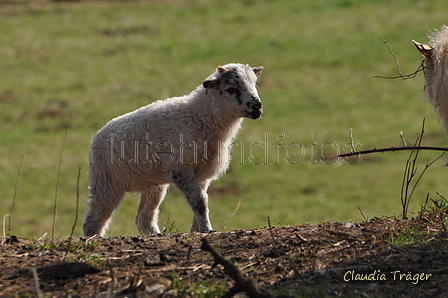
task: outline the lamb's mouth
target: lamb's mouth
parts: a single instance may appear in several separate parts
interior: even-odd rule
[[[251,119],[255,119],[253,120],[260,118],[263,111],[262,109],[254,109],[254,110],[250,112],[246,112],[246,117]]]

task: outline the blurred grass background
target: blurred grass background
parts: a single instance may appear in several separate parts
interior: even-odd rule
[[[233,151],[233,161],[227,174],[213,184],[209,191],[212,224],[219,231],[241,228],[265,227],[268,216],[273,224],[298,225],[304,222],[363,220],[358,206],[366,217],[401,215],[400,191],[404,168],[409,152],[367,155],[358,163],[332,162],[339,150],[348,150],[350,127],[359,150],[401,145],[400,130],[411,145],[420,133],[422,119],[427,118],[423,145],[446,146],[446,136],[431,105],[424,101],[423,74],[407,81],[376,79],[371,75],[397,75],[395,61],[378,37],[385,39],[398,58],[404,74],[413,72],[422,60],[410,40],[427,41],[427,32],[445,24],[447,3],[441,0],[336,0],[332,1],[238,0],[171,0],[166,1],[38,2],[0,2],[0,215],[10,214],[14,193],[14,184],[21,160],[24,156],[13,213],[11,232],[19,236],[38,237],[51,230],[59,161],[65,129],[71,112],[73,113],[64,148],[57,209],[56,236],[68,237],[75,217],[77,170],[82,165],[80,215],[74,236],[82,235],[81,220],[86,208],[88,155],[91,138],[110,119],[159,99],[189,93],[219,65],[235,61],[265,68],[258,85],[265,112],[258,121],[246,119]],[[192,213],[177,189],[171,188],[162,208],[160,226],[172,225],[180,232],[188,232]],[[428,193],[435,198],[446,193],[446,170],[442,159],[428,170],[416,190],[409,210],[416,212]],[[108,235],[137,234],[133,221],[138,203],[136,195],[128,194],[115,215]],[[422,170],[428,159],[437,157],[437,152],[421,153],[418,169]],[[294,144],[303,144],[304,151]]]

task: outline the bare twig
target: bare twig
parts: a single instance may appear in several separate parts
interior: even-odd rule
[[[19,181],[20,177],[20,174],[24,158],[24,156],[23,154],[21,160],[17,174],[16,180],[14,182],[14,190],[12,203],[10,212],[9,216],[8,229],[8,236],[12,235],[11,234],[11,229],[13,212],[15,204],[18,186]],[[4,236],[6,236],[5,234]]]
[[[444,152],[436,158],[430,162],[427,162],[426,166],[425,164],[425,167],[415,183],[413,188],[410,194],[411,197],[413,194],[417,185],[428,168],[438,160],[445,155],[445,152]]]
[[[3,234],[3,238],[6,238],[6,218],[10,216],[10,214],[5,214],[3,217],[3,223],[2,228],[3,232],[2,236]]]
[[[68,242],[66,252],[63,259],[65,262],[66,257],[67,257],[70,250],[71,248],[72,250],[72,241],[75,227],[76,227],[78,217],[79,197],[80,192],[79,191],[79,185],[81,169],[83,167],[79,166],[78,171],[77,182],[77,186],[76,205],[75,218],[74,223],[72,227],[71,233],[68,239]]]
[[[272,240],[275,247],[277,243],[274,236],[270,220],[269,216],[267,219],[268,221],[268,225],[271,237],[272,237]]]
[[[232,214],[228,217],[230,218],[227,218],[223,225],[225,227],[228,222],[235,216],[240,207],[241,201],[241,197],[240,197],[236,207]]]
[[[191,253],[193,248],[192,245],[189,245],[188,249],[187,254],[186,264],[188,265],[190,263]]]
[[[108,289],[106,296],[106,298],[113,298],[114,296],[114,281],[115,277],[114,276],[114,272],[112,264],[111,265],[109,258],[106,263],[109,268],[110,272],[110,276],[111,280],[109,284]]]
[[[43,241],[45,237],[46,237],[48,233],[46,231],[41,237],[37,239],[38,243],[39,241]]]
[[[63,155],[68,129],[69,128],[73,112],[73,110],[70,114],[69,120],[66,127],[60,156],[58,170],[56,186],[53,215],[52,230],[52,239],[54,239],[55,228],[57,213],[57,206],[59,190],[59,186],[61,173],[61,169],[62,165]]]
[[[400,131],[400,136],[403,146],[407,147],[406,141],[404,139],[403,133],[404,132]]]
[[[358,209],[360,212],[360,213],[362,216],[365,222],[367,222],[368,221],[366,217],[364,215],[360,207],[358,207]]]
[[[353,135],[353,128],[350,128],[349,137],[350,138],[351,150],[350,152],[355,152],[356,150],[354,146]]]
[[[390,48],[386,41],[380,37],[379,38],[386,46],[390,54],[394,57],[397,68],[397,70],[399,74],[398,76],[387,76],[377,75],[372,77],[376,78],[393,79],[395,79],[400,78],[404,80],[408,79],[415,78],[418,72],[423,71],[425,67],[422,61],[416,70],[412,73],[407,75],[403,75],[401,69],[398,59]]]
[[[79,188],[80,180],[80,175],[82,167],[80,166],[79,165],[77,178],[76,195],[76,203],[75,218],[74,223],[72,227],[71,233],[69,238],[71,239],[73,236],[74,232],[77,222],[78,218],[79,200],[80,192]]]
[[[233,264],[221,256],[208,242],[205,238],[200,239],[202,242],[201,249],[210,253],[213,257],[216,265],[221,264],[224,268],[225,272],[235,281],[235,285],[226,293],[221,298],[229,298],[240,292],[246,292],[250,298],[271,298],[275,297],[265,290],[259,287],[255,281],[250,279],[244,278],[238,268]]]
[[[416,149],[412,150],[407,160],[403,177],[400,197],[402,205],[402,215],[403,219],[407,217],[407,212],[411,196],[412,198],[413,189],[409,195],[409,188],[412,181],[417,171],[416,164],[420,150]],[[415,142],[414,147],[421,147],[421,142],[423,138],[424,130],[425,119],[423,119],[422,127],[420,135]],[[414,184],[414,190],[416,185]],[[419,178],[416,183],[420,180]]]
[[[35,267],[34,266],[31,270],[33,274],[34,281],[36,290],[36,297],[40,298],[43,297],[42,294],[39,281],[38,275],[37,271]]]
[[[414,145],[417,149],[412,150],[406,163],[405,171],[404,173],[401,191],[402,215],[403,218],[406,218],[409,204],[412,197],[417,186],[428,168],[443,156],[444,156],[445,152],[444,152],[439,156],[432,161],[428,161],[412,187],[411,186],[413,180],[416,175],[417,171],[417,167],[416,165],[424,133],[425,119],[423,121],[420,135],[417,139]]]
[[[406,142],[404,139],[403,134],[400,130],[400,137],[404,147],[391,147],[378,149],[376,148],[368,150],[353,152],[353,148],[347,153],[339,155],[339,157],[345,157],[380,152],[397,151],[412,150],[406,162],[403,177],[400,196],[402,207],[402,217],[406,219],[409,204],[417,186],[428,168],[442,157],[448,150],[448,148],[428,146],[422,146],[421,144],[423,139],[425,123],[425,119],[423,119],[421,131],[413,146],[407,146]],[[421,150],[443,151],[443,153],[432,161],[428,160],[424,168],[415,181],[414,179],[417,174],[417,161]],[[351,130],[350,132],[350,142],[353,140]],[[365,216],[360,211],[365,220]]]
[[[369,154],[371,153],[386,152],[404,151],[411,150],[426,150],[439,151],[443,151],[447,152],[448,148],[444,147],[426,146],[413,146],[397,147],[391,146],[393,147],[381,148],[374,148],[372,149],[353,152],[350,152],[339,155],[339,157],[346,157],[363,154]]]

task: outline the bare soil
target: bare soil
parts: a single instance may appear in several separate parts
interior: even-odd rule
[[[205,238],[223,257],[237,266],[243,277],[252,279],[263,289],[278,297],[448,297],[448,233],[442,230],[438,221],[430,222],[423,219],[414,220],[378,219],[360,223],[325,223],[318,225],[305,224],[297,227],[269,227],[253,230],[239,230],[206,234],[185,234],[175,233],[150,236],[118,237],[91,239],[38,240],[10,237],[0,247],[0,297],[37,297],[39,292],[45,297],[219,297],[235,284],[221,265],[214,266],[214,261],[210,254],[201,250],[201,239]],[[244,293],[238,293],[236,297],[249,297]]]

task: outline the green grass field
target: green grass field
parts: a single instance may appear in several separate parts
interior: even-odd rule
[[[212,224],[219,231],[241,228],[265,227],[268,216],[272,224],[293,225],[309,222],[363,220],[358,206],[366,217],[401,215],[400,191],[404,168],[409,152],[366,155],[359,163],[332,162],[339,151],[349,150],[349,131],[352,127],[354,140],[360,150],[401,145],[400,130],[408,144],[412,144],[420,133],[422,119],[426,118],[424,145],[446,146],[446,136],[431,105],[424,100],[422,72],[409,81],[376,79],[371,75],[397,75],[395,61],[379,38],[385,39],[398,58],[403,72],[411,74],[418,66],[422,59],[411,43],[412,38],[426,43],[428,30],[441,27],[446,21],[447,1],[387,0],[247,1],[175,0],[143,2],[57,2],[0,4],[0,215],[10,214],[13,203],[14,187],[21,160],[24,156],[14,204],[11,232],[19,236],[38,237],[51,230],[59,163],[66,126],[73,111],[64,148],[58,195],[56,236],[68,237],[75,217],[77,172],[82,165],[80,185],[80,217],[74,236],[82,235],[81,222],[87,195],[88,152],[91,138],[110,119],[159,99],[189,93],[220,64],[237,62],[266,67],[259,81],[259,93],[264,105],[264,116],[256,121],[246,119],[237,140],[230,169],[209,191]],[[416,212],[428,193],[434,198],[448,193],[446,185],[447,176],[443,158],[427,170],[416,191],[409,210]],[[165,224],[183,232],[188,231],[192,214],[180,193],[172,187],[162,207],[160,226]],[[108,235],[136,234],[134,219],[138,198],[130,194],[125,197],[115,216]],[[421,153],[418,166],[421,171],[429,159],[439,155],[435,152]]]

